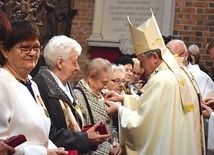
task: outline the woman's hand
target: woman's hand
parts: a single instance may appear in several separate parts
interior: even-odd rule
[[[209,119],[211,114],[213,111],[210,107],[204,104],[202,104],[202,112],[203,116],[207,119]]]
[[[97,128],[98,128],[101,122],[100,122],[98,123],[97,123],[88,130],[86,131],[88,135],[89,143],[91,146],[96,146],[100,144],[105,141],[105,140],[111,136],[111,134],[108,134],[102,135],[97,132]]]
[[[11,155],[15,153],[15,149],[6,144],[2,141],[0,141],[0,155],[6,155],[10,154]]]

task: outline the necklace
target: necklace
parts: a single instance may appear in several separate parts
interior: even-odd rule
[[[14,76],[16,79],[24,82],[28,82],[29,80],[28,79],[27,80],[21,77],[21,75],[14,70],[11,70],[11,68],[9,67],[10,65],[8,66],[8,64],[5,64],[3,68],[10,72],[9,72],[12,76]],[[18,75],[16,76],[16,75]],[[15,73],[14,72],[15,72]],[[17,77],[18,76],[18,77]]]

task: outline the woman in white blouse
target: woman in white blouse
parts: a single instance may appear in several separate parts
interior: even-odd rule
[[[15,154],[22,155],[60,155],[67,154],[67,151],[64,151],[64,148],[58,148],[49,140],[50,120],[47,113],[42,101],[36,84],[32,81],[30,79],[29,73],[35,66],[38,60],[41,46],[39,41],[40,35],[36,25],[30,22],[21,20],[11,21],[12,32],[10,36],[7,40],[2,43],[3,47],[0,54],[0,63],[2,67],[0,70],[0,91],[1,89],[0,98],[0,139],[5,139],[12,136],[16,135],[21,134],[25,135],[27,141],[20,145],[15,148]]]

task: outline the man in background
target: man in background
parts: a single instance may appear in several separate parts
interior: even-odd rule
[[[205,72],[205,73],[209,75],[209,71],[208,70],[204,65],[200,63],[201,56],[199,47],[197,47],[199,46],[195,44],[191,44],[188,48],[188,51],[191,57],[193,58],[194,62],[190,62],[194,65],[195,64],[199,65],[200,69]]]
[[[197,64],[193,65],[188,61],[189,53],[184,42],[182,40],[176,39],[171,41],[165,45],[169,48],[176,54],[184,59],[183,62],[184,66],[191,72],[194,77],[200,90],[202,97],[202,99],[206,99],[205,98],[214,96],[214,84],[211,78],[206,73],[201,70]]]

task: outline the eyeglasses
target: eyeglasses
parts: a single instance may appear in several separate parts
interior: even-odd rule
[[[183,53],[178,54],[178,56],[179,56],[183,55],[186,51],[181,52]]]
[[[73,61],[72,63],[74,67],[77,67],[79,65],[77,61]]]
[[[28,45],[22,45],[18,46],[14,46],[17,48],[21,49],[21,53],[24,54],[29,54],[30,53],[32,49],[37,53],[35,54],[39,54],[41,49],[41,45],[30,46]]]
[[[124,80],[121,81],[120,79],[111,79],[111,81],[118,85],[123,84],[123,85],[127,82]]]

